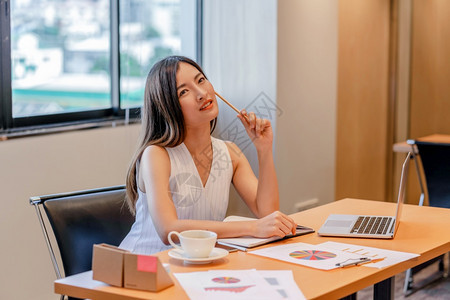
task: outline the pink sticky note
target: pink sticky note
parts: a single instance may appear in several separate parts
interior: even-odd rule
[[[137,270],[140,271],[145,272],[149,272],[153,273],[157,272],[157,257],[153,256],[142,255],[138,255],[137,258]]]

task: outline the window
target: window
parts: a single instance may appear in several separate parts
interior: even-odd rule
[[[0,129],[4,131],[13,131],[28,126],[55,124],[91,120],[122,118],[128,112],[138,113],[142,102],[146,75],[153,64],[162,57],[173,54],[182,54],[198,60],[200,38],[197,34],[200,30],[197,15],[198,0],[11,0],[2,2],[1,26],[2,38],[1,53],[1,100]]]

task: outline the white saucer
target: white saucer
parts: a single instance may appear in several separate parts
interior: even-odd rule
[[[228,255],[230,253],[226,250],[221,248],[213,248],[213,249],[208,257],[202,258],[191,258],[185,257],[184,252],[184,251],[177,249],[173,249],[168,252],[169,256],[175,259],[181,260],[188,263],[195,264],[206,264],[218,259],[222,258]]]

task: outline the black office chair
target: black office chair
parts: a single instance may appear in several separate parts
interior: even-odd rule
[[[428,191],[428,197],[429,205],[435,207],[450,208],[450,144],[444,144],[434,143],[415,141],[422,163],[423,170],[425,174],[426,183]]]
[[[53,265],[58,279],[62,278],[61,268],[64,272],[64,277],[86,271],[91,269],[93,245],[99,243],[106,243],[118,246],[129,231],[134,221],[134,217],[124,204],[125,190],[124,185],[104,188],[87,190],[66,193],[34,197],[30,198],[30,204],[34,205],[50,254]],[[51,232],[47,231],[46,223],[49,223],[58,246],[62,264],[62,268],[58,265],[54,247],[49,236]],[[43,214],[44,213],[48,222],[44,221]]]
[[[417,166],[419,156],[425,177],[425,181],[427,189],[428,199],[429,206],[445,208],[450,208],[450,144],[444,144],[409,140],[408,143],[417,147],[418,153],[415,154],[416,166]],[[410,294],[433,281],[447,276],[444,269],[444,255],[443,255],[417,266],[407,271],[404,290],[405,294]],[[422,286],[418,287],[413,286],[413,276],[423,269],[436,262],[438,262],[438,272],[426,281]],[[420,182],[421,186],[422,194],[424,194],[423,182]],[[423,181],[418,167],[419,180]],[[421,196],[420,206],[423,202],[423,196]],[[449,258],[449,268],[450,266],[450,256]]]

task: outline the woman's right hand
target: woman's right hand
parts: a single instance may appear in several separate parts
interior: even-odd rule
[[[237,116],[241,121],[248,135],[255,146],[257,151],[263,151],[267,149],[272,149],[273,137],[273,133],[271,123],[268,119],[258,118],[254,112],[247,113],[247,110],[243,110]]]
[[[283,237],[291,233],[295,234],[297,225],[293,219],[279,211],[276,211],[262,218],[255,221],[256,228],[254,230],[254,237],[265,238],[275,236]]]

